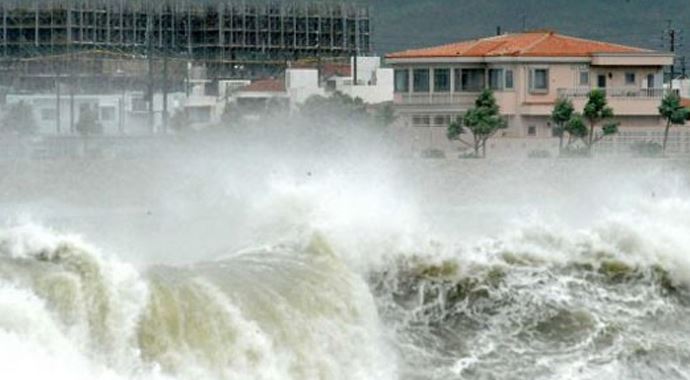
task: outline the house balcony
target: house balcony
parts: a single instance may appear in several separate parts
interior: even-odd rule
[[[603,89],[608,99],[619,98],[623,98],[632,100],[637,99],[647,100],[648,99],[661,99],[666,94],[668,90],[663,88],[638,88],[624,87],[622,88],[605,88]],[[557,90],[559,96],[573,99],[582,98],[586,98],[593,89],[587,88],[561,88]]]
[[[449,92],[447,93],[424,93],[400,94],[402,93],[395,94],[395,103],[402,105],[436,105],[463,106],[472,105],[479,94],[470,92],[456,93]]]
[[[619,116],[657,116],[659,106],[663,97],[669,90],[662,88],[608,88],[602,89],[605,91],[608,104],[613,108],[615,114]],[[592,89],[587,88],[563,88],[558,90],[558,95],[572,100],[577,111],[581,111],[584,107],[587,101],[587,96]]]

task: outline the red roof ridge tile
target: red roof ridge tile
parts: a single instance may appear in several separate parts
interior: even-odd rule
[[[548,30],[497,35],[485,38],[473,39],[432,47],[413,49],[388,54],[386,58],[409,58],[476,57],[519,56],[570,57],[591,56],[595,54],[620,54],[643,53],[653,53],[655,51],[631,46],[564,35]]]
[[[529,51],[535,47],[536,45],[540,44],[550,37],[554,35],[554,32],[550,31],[548,32],[542,32],[543,36],[530,44],[526,47],[521,49],[518,49],[519,53],[517,54],[523,54]]]
[[[622,44],[596,40],[579,37],[569,36],[561,34],[555,33],[555,36],[583,42],[607,45],[620,48],[625,49],[642,52],[646,52],[650,53],[655,51],[652,50]]]

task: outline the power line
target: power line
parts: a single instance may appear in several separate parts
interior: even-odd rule
[[[667,20],[668,25],[667,26],[663,33],[663,39],[665,43],[668,47],[670,52],[675,55],[676,50],[679,46],[680,38],[681,31],[674,28],[671,20]],[[670,82],[674,79],[676,73],[675,70],[675,57],[670,68]]]

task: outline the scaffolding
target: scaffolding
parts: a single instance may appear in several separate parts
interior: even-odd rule
[[[211,78],[236,77],[238,70],[246,70],[245,76],[261,70],[280,68],[288,61],[309,58],[347,57],[371,52],[370,11],[368,7],[337,3],[216,0],[197,1],[185,0],[1,0],[0,8],[0,85],[25,88],[46,86],[45,78],[78,77],[84,86],[90,77],[94,85],[101,85],[104,78],[126,77],[135,82],[138,75],[150,75],[153,67],[164,60],[166,70],[181,71],[191,62],[204,65]]]

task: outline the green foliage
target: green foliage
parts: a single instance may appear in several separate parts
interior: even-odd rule
[[[687,120],[690,120],[690,109],[686,108],[682,106],[680,97],[674,92],[669,92],[664,97],[659,108],[660,115],[666,120],[666,124],[662,146],[662,152],[665,152],[670,128],[673,125],[684,125]]]
[[[564,135],[566,131],[566,127],[567,123],[571,120],[575,111],[573,104],[571,100],[566,98],[559,98],[556,102],[553,110],[551,115],[551,119],[554,124],[553,128],[555,135],[559,137],[559,149],[563,149],[563,141]]]
[[[558,99],[552,112],[551,119],[556,124],[555,131],[561,138],[561,154],[571,156],[580,156],[583,150],[575,147],[574,144],[581,143],[589,155],[593,145],[600,141],[605,137],[618,133],[619,124],[610,120],[614,115],[613,110],[607,103],[605,91],[598,89],[594,89],[588,95],[588,100],[581,114],[575,112],[572,102],[566,99]],[[569,137],[565,151],[563,148],[563,133],[567,133]],[[597,132],[596,127],[599,123],[603,123],[601,131]]]
[[[604,122],[614,117],[614,113],[612,108],[608,106],[605,91],[601,89],[593,89],[588,95],[588,100],[584,108],[583,113],[584,117],[589,121],[590,129],[587,138],[583,140],[590,151],[593,145],[605,137],[618,133],[618,124],[613,122],[606,122],[602,128],[601,134],[597,134],[595,131],[596,125],[601,122]]]
[[[605,91],[601,89],[593,89],[588,95],[588,101],[584,107],[583,114],[589,121],[599,121],[604,119],[613,117],[613,112],[612,108],[608,106]]]
[[[81,110],[80,114],[79,119],[75,127],[76,129],[82,136],[99,135],[103,133],[103,126],[99,121],[97,111],[89,107]]]
[[[571,144],[573,139],[585,139],[588,135],[588,130],[583,117],[579,114],[574,114],[570,120],[568,120],[563,129],[571,136]]]
[[[462,120],[462,125],[458,122],[454,122],[449,125],[447,132],[448,139],[459,141],[465,145],[473,148],[475,156],[479,157],[481,151],[484,158],[486,154],[486,142],[500,130],[507,128],[507,123],[500,114],[500,109],[492,91],[487,89],[483,91],[475,101],[475,106],[467,111]],[[461,138],[468,130],[472,137],[471,141]]]
[[[459,139],[462,134],[466,132],[464,128],[461,121],[452,121],[448,127],[446,135],[449,140],[455,140]]]
[[[608,136],[613,135],[618,133],[619,129],[619,123],[614,122],[610,122],[605,124],[602,128],[603,136]]]
[[[28,135],[36,133],[38,130],[38,125],[35,119],[32,107],[28,104],[24,103],[24,101],[20,101],[20,102],[9,105],[6,109],[0,125],[0,131],[6,133],[14,133],[22,135]]]

